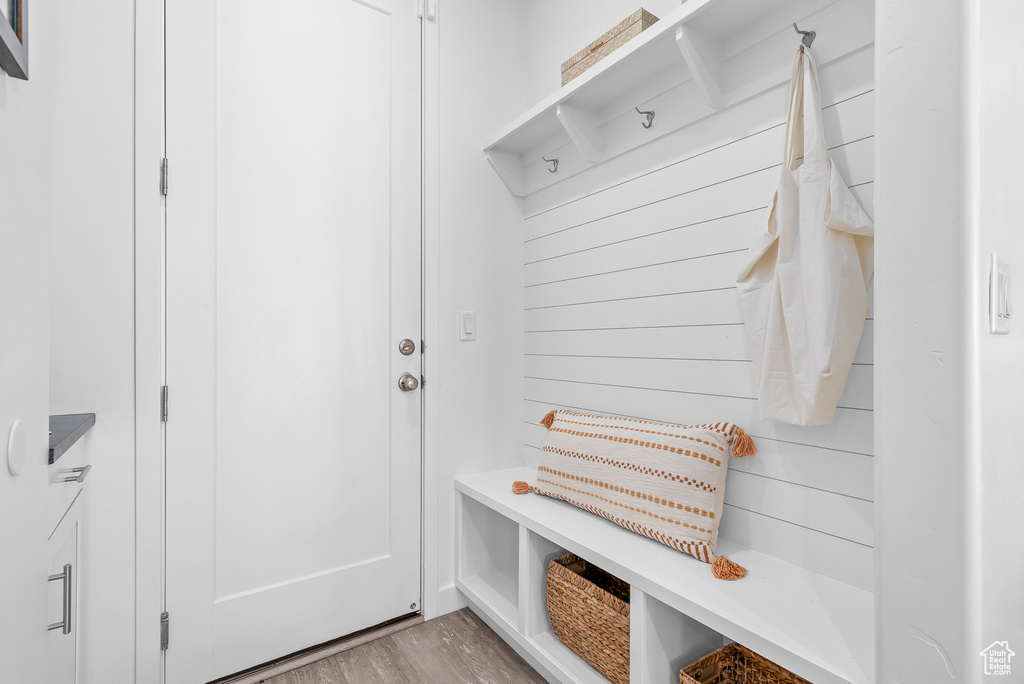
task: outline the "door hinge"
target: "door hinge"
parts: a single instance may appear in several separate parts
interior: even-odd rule
[[[425,388],[425,378],[422,374],[421,377],[420,386],[421,390]]]
[[[437,4],[437,0],[418,0],[418,17],[436,24]]]
[[[161,422],[167,422],[168,418],[168,386],[164,385],[161,389]]]
[[[168,650],[169,640],[169,613],[165,611],[160,614],[160,647],[162,651]]]
[[[168,158],[162,158],[161,163],[160,182],[161,194],[166,197],[168,193]]]
[[[425,340],[422,340],[421,338],[421,343],[420,347],[421,351],[421,354],[425,353]]]

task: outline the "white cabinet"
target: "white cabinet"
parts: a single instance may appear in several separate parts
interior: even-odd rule
[[[76,444],[95,423],[95,414],[71,414],[50,417],[50,458],[46,516],[48,566],[46,620],[48,631],[47,684],[76,684],[79,680],[79,589],[83,584],[81,580],[82,516],[87,478],[92,466],[87,462],[91,457],[86,442]]]
[[[47,610],[48,639],[47,680],[48,684],[74,684],[78,682],[78,606],[80,574],[81,502],[84,494],[80,491],[48,539],[49,567]]]

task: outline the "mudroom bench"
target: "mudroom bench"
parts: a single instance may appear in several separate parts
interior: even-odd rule
[[[549,680],[560,682],[599,683],[607,680],[558,640],[551,628],[546,609],[546,572],[550,559],[571,551],[631,584],[630,633],[630,682],[645,684],[677,683],[679,668],[734,640],[817,684],[869,684],[874,681],[873,594],[720,538],[717,550],[749,570],[746,577],[734,583],[716,579],[708,565],[570,505],[542,496],[512,494],[513,480],[533,482],[536,470],[516,468],[456,478],[456,586],[467,598],[473,610]]]

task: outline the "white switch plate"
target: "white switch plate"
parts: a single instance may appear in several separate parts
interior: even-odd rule
[[[989,291],[989,305],[990,333],[995,334],[1009,334],[1012,312],[1013,314],[1011,295],[1011,270],[1009,262],[993,253],[991,257]]]
[[[475,341],[477,337],[476,313],[464,311],[460,313],[460,341]]]

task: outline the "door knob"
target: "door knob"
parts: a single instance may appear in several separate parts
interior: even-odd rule
[[[416,390],[419,385],[419,381],[414,376],[409,373],[403,373],[399,380],[399,386],[402,391],[409,392]]]

